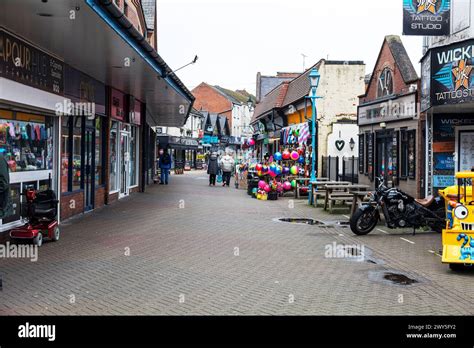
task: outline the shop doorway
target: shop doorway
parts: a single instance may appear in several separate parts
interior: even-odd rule
[[[95,174],[95,128],[86,125],[84,136],[84,202],[84,210],[89,211],[94,209],[95,191],[95,182],[94,184],[95,177],[94,172]]]
[[[120,136],[120,147],[119,151],[120,155],[120,192],[119,197],[121,198],[129,195],[130,163],[130,133],[128,132],[121,131]]]
[[[386,183],[392,180],[393,176],[394,162],[394,158],[393,154],[396,149],[393,145],[393,131],[385,131],[381,132],[376,132],[376,158],[375,173],[376,177],[383,177]],[[375,185],[378,185],[377,181]]]

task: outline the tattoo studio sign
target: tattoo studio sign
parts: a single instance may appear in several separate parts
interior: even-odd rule
[[[462,42],[439,48],[432,49],[430,53],[431,65],[430,90],[430,98],[431,106],[455,104],[470,102],[474,102],[474,80],[473,76],[474,60],[474,40],[469,40]]]
[[[449,35],[450,31],[450,22],[451,0],[403,0],[403,31],[404,35],[438,36],[445,35]]]

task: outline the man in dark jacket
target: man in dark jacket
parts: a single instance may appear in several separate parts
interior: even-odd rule
[[[160,149],[159,154],[160,152],[159,161],[159,166],[161,171],[160,180],[160,185],[164,185],[164,184],[168,185],[169,171],[170,171],[172,162],[171,157],[168,152],[166,148],[164,149]]]
[[[216,177],[219,171],[219,169],[218,156],[216,152],[213,152],[209,158],[208,163],[208,168],[207,172],[209,175],[209,186],[213,185],[214,187],[216,184]]]
[[[9,170],[8,164],[2,152],[0,155],[0,218],[4,218],[13,214],[13,207],[11,199],[10,189]]]

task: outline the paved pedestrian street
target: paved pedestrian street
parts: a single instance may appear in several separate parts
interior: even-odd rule
[[[392,231],[382,227],[367,236],[357,237],[347,227],[335,225],[328,227],[278,222],[277,217],[310,218],[323,221],[348,221],[346,216],[324,214],[322,209],[308,207],[305,200],[282,199],[262,202],[251,198],[242,190],[218,186],[209,188],[206,173],[199,171],[171,177],[169,186],[153,185],[147,191],[62,224],[62,236],[59,242],[47,242],[39,249],[38,262],[12,258],[0,260],[3,289],[0,293],[0,315],[9,315],[262,315],[474,315],[474,295],[468,291],[474,276],[474,272],[454,273],[441,263],[439,252],[441,245],[439,234],[424,232],[412,236],[410,232]],[[340,257],[333,251],[344,245],[363,252],[363,258]],[[417,282],[409,285],[397,284],[383,277],[390,273],[404,275]]]

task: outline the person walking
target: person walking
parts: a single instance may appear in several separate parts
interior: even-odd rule
[[[208,163],[207,166],[207,172],[209,175],[209,186],[213,185],[214,187],[216,184],[216,177],[219,171],[219,169],[218,156],[216,152],[213,152],[209,157]]]
[[[223,157],[221,161],[221,167],[223,174],[223,186],[225,186],[229,187],[230,183],[231,175],[235,165],[233,157],[231,156],[229,151],[227,151],[225,155]]]
[[[160,149],[159,152],[160,156],[159,157],[159,166],[161,171],[160,180],[160,185],[168,184],[169,173],[171,168],[172,162],[172,160],[166,148],[164,149]]]

